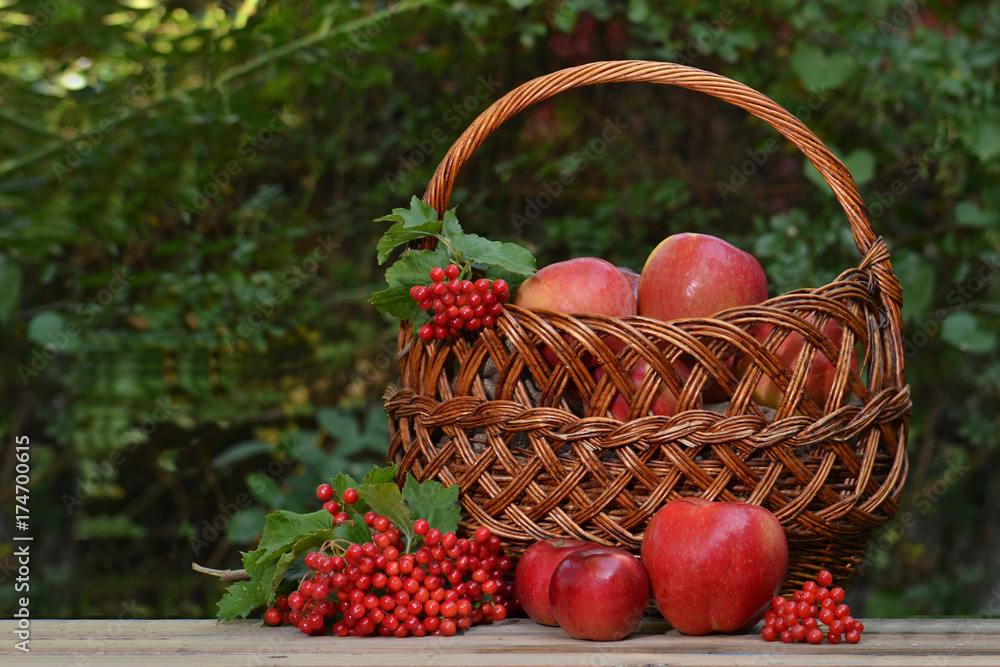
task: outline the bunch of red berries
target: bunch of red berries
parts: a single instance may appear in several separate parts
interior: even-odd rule
[[[772,600],[772,608],[766,612],[762,638],[769,642],[779,640],[788,643],[805,641],[814,644],[822,643],[825,634],[819,624],[827,625],[826,639],[832,644],[838,644],[843,639],[852,644],[859,643],[864,628],[863,623],[851,617],[848,605],[843,603],[845,593],[842,587],[829,588],[834,580],[829,571],[824,570],[818,573],[815,581],[806,581],[801,590],[794,593],[791,601],[779,595]]]
[[[510,299],[508,284],[502,279],[492,281],[484,278],[474,281],[458,279],[460,268],[453,263],[444,268],[436,267],[429,272],[432,282],[426,286],[416,285],[409,292],[422,311],[434,311],[434,322],[421,326],[418,333],[422,340],[443,339],[463,329],[474,331],[480,328],[492,328],[503,309],[503,304]]]
[[[416,520],[412,531],[423,539],[421,546],[409,554],[401,532],[388,518],[370,511],[363,516],[373,540],[360,544],[337,539],[306,555],[305,563],[309,570],[292,594],[278,596],[275,606],[266,610],[264,618],[269,625],[292,624],[309,635],[324,635],[331,619],[330,631],[337,636],[450,636],[475,624],[504,620],[514,602],[513,584],[504,584],[504,574],[513,568],[512,560],[501,555],[501,541],[486,527],[477,528],[471,540],[431,528],[425,519]],[[329,483],[318,486],[317,495],[337,523],[347,520],[347,514],[341,511]],[[358,500],[358,490],[346,489],[341,500],[349,506]]]

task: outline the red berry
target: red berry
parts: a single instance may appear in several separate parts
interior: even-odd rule
[[[802,591],[807,593],[812,592],[818,587],[815,581],[811,580],[804,583],[802,587]]]
[[[818,616],[819,621],[825,624],[825,625],[829,625],[836,620],[835,614],[832,610],[828,609],[821,609]]]
[[[780,633],[780,638],[783,643],[793,643],[794,641],[791,631],[786,629]]]
[[[440,298],[441,302],[447,307],[453,305],[455,301],[455,295],[449,292],[444,294]]]
[[[462,294],[462,282],[457,279],[452,279],[447,283],[448,291],[452,294],[456,296]]]
[[[762,631],[761,635],[764,640],[770,642],[776,641],[778,637],[778,633],[773,626],[765,626]]]
[[[836,603],[842,602],[845,597],[844,589],[840,587],[830,589],[829,595],[832,600]]]
[[[323,508],[327,510],[331,515],[335,515],[339,513],[339,506],[337,502],[333,500],[329,500],[324,503]]]
[[[829,591],[826,587],[821,587],[816,590],[814,594],[816,603],[820,603],[829,597]]]
[[[319,500],[324,501],[330,500],[332,498],[334,490],[330,484],[320,484],[316,490],[316,495]]]
[[[499,295],[504,293],[508,291],[508,285],[503,279],[499,279],[494,281],[492,285],[492,289],[493,293]]]
[[[860,621],[855,621],[854,627],[853,629],[857,630],[859,633],[863,633],[864,629],[864,624]]]
[[[465,323],[461,318],[457,318],[449,320],[449,327],[454,331],[458,331],[462,328]]]
[[[439,298],[448,293],[447,285],[445,283],[437,282],[429,288],[432,295]]]
[[[496,325],[496,320],[494,316],[487,314],[481,318],[481,323],[484,328],[491,328]]]
[[[841,619],[850,614],[850,610],[848,605],[844,604],[840,604],[835,607],[834,612],[836,618]]]
[[[495,317],[500,315],[503,311],[503,303],[495,303],[488,308],[488,313]]]
[[[439,283],[446,278],[446,270],[439,267],[435,267],[430,270],[429,274],[432,281]]]
[[[833,578],[831,573],[826,570],[821,570],[817,575],[816,580],[820,586],[824,587],[828,587],[832,584]]]
[[[411,288],[410,293],[411,298],[415,301],[420,302],[426,299],[429,293],[427,287],[420,285],[416,285]]]
[[[344,491],[343,495],[343,499],[345,503],[350,505],[355,503],[359,500],[359,495],[357,489],[349,488]]]
[[[435,329],[435,337],[439,339],[443,339],[447,337],[449,333],[448,328],[441,326],[437,326]]]
[[[482,304],[489,306],[497,303],[497,298],[495,294],[491,292],[486,292],[482,297]]]
[[[777,596],[772,599],[771,604],[773,610],[777,611],[781,611],[784,606],[786,602],[785,598],[781,596]]]
[[[434,326],[430,324],[426,324],[421,326],[418,332],[421,339],[425,341],[432,339],[434,336]]]
[[[433,322],[437,326],[446,326],[449,319],[445,312],[440,312],[435,315]]]
[[[423,311],[427,311],[431,309],[433,304],[431,299],[429,298],[418,303],[418,307]]]
[[[800,642],[805,640],[808,630],[806,627],[800,624],[794,624],[790,629],[791,634],[795,641]]]
[[[413,529],[415,534],[423,536],[423,535],[427,535],[430,528],[428,522],[424,519],[419,519],[414,522]]]
[[[476,292],[483,294],[488,293],[490,290],[491,285],[489,280],[485,279],[480,279],[475,282],[474,288]]]
[[[829,634],[834,635],[839,635],[843,634],[847,630],[844,626],[843,622],[838,619],[828,624]]]
[[[288,595],[288,603],[290,608],[294,610],[300,610],[305,603],[305,597],[300,592],[296,591]]]
[[[859,642],[861,638],[861,633],[854,629],[847,631],[844,636],[848,643],[855,644]]]
[[[466,295],[472,295],[475,291],[475,287],[474,283],[468,280],[464,280],[462,283],[462,293]]]
[[[267,624],[272,626],[276,626],[280,624],[282,620],[282,615],[280,610],[275,607],[271,607],[264,613],[264,619]]]
[[[817,628],[810,628],[806,634],[806,642],[813,644],[818,644],[822,642],[824,637],[822,629]]]
[[[435,298],[432,304],[432,308],[435,313],[442,313],[447,307],[440,298]]]
[[[475,308],[479,307],[482,302],[482,297],[477,293],[471,293],[467,298],[466,302],[470,307]]]
[[[474,310],[470,307],[466,305],[459,309],[458,315],[463,321],[472,320],[474,316]]]
[[[832,644],[839,644],[842,638],[842,634],[834,634],[833,632],[829,632],[827,636],[828,642]]]
[[[452,279],[457,278],[460,272],[460,270],[458,266],[454,264],[450,264],[444,269],[444,273],[447,278]]]
[[[801,624],[808,629],[814,628],[818,627],[818,623],[816,617],[809,617],[801,620]]]
[[[492,534],[489,528],[485,526],[481,526],[475,530],[474,535],[475,540],[479,543],[486,543],[490,538]]]
[[[481,325],[481,321],[475,317],[465,322],[465,329],[472,331],[479,329]]]

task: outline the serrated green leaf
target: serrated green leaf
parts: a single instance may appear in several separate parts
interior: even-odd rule
[[[221,621],[228,621],[238,617],[245,618],[259,607],[271,604],[275,597],[275,590],[271,584],[277,567],[277,559],[266,560],[265,550],[259,548],[253,551],[243,553],[243,566],[251,577],[250,581],[237,582],[230,585],[218,604],[217,618]]]
[[[398,222],[389,228],[377,243],[377,260],[380,265],[384,263],[392,250],[399,246],[420,238],[435,235],[441,231],[442,222],[438,221],[429,221],[420,226],[405,227],[403,222]]]
[[[465,233],[464,232],[458,220],[456,213],[456,209],[450,209],[445,212],[443,219],[441,231],[442,236],[451,239],[457,238]]]
[[[429,205],[425,203],[415,196],[412,196],[409,209],[399,208],[393,209],[392,214],[376,219],[376,222],[382,222],[389,221],[402,223],[404,228],[419,227],[431,221],[437,221],[439,218],[437,212]]]
[[[276,588],[280,585],[292,563],[299,558],[303,557],[307,552],[318,549],[325,542],[335,538],[335,531],[332,527],[315,531],[294,542],[286,552],[278,559],[276,569],[271,581],[272,588]]]
[[[384,290],[374,293],[370,301],[376,308],[380,312],[391,315],[401,320],[419,320],[424,313],[410,297],[408,289],[401,286],[392,286]]]
[[[529,276],[536,271],[535,259],[527,249],[516,244],[492,241],[474,234],[464,234],[450,241],[454,249],[469,258],[478,265],[494,266],[513,273],[525,276]]]
[[[332,524],[330,514],[324,510],[306,514],[277,510],[266,517],[264,530],[257,549],[265,551],[261,558],[261,562],[271,559],[284,552],[292,544],[318,530],[330,529]]]
[[[290,550],[283,553],[275,563],[275,571],[268,583],[272,590],[277,588],[281,583],[288,569],[295,560],[296,554]]]
[[[397,467],[394,463],[384,467],[375,466],[365,477],[362,481],[362,484],[379,484],[389,482],[394,482],[397,471]]]
[[[433,479],[420,483],[409,471],[401,494],[409,507],[412,521],[423,518],[433,527],[444,533],[456,531],[461,515],[461,507],[457,502],[459,491],[459,485],[446,487]]]
[[[412,525],[413,519],[410,518],[410,512],[399,488],[393,481],[377,484],[363,486],[360,492],[370,508],[379,514],[386,517],[395,524],[400,531],[406,535],[408,544],[412,537]]]

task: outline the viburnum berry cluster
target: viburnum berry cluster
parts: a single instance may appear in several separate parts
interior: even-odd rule
[[[337,636],[450,636],[475,624],[506,619],[509,607],[515,604],[513,585],[503,581],[505,573],[513,569],[512,561],[501,554],[501,541],[486,527],[477,528],[470,540],[431,527],[424,518],[413,522],[413,533],[422,538],[420,547],[409,553],[401,531],[385,516],[369,510],[363,516],[372,541],[361,543],[332,539],[305,556],[306,573],[293,593],[276,597],[275,605],[267,609],[263,618],[269,625],[292,624],[308,635],[324,635],[328,629]],[[331,484],[321,484],[316,493],[336,525],[349,520],[348,514],[342,511]],[[348,506],[358,502],[358,490],[349,487],[339,500]]]
[[[789,643],[805,641],[814,644],[819,644],[825,639],[832,644],[837,644],[844,640],[852,644],[858,643],[864,630],[863,623],[853,618],[848,605],[843,603],[845,593],[842,587],[831,587],[834,578],[828,570],[818,572],[816,580],[806,581],[801,590],[794,593],[790,601],[781,596],[774,597],[770,610],[765,613],[765,624],[761,632],[763,639],[769,642],[779,640]],[[825,635],[820,623],[828,627]]]
[[[422,340],[443,339],[463,329],[471,331],[495,326],[496,318],[503,312],[503,306],[510,298],[509,287],[504,279],[490,280],[482,278],[475,281],[459,279],[461,268],[455,264],[449,264],[445,268],[437,267],[430,270],[429,275],[432,282],[426,285],[417,285],[411,288],[410,296],[422,311],[434,313],[433,322],[421,326],[418,333]]]

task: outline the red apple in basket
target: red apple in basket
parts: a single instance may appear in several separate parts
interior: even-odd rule
[[[582,257],[551,264],[542,268],[520,285],[512,299],[513,304],[529,310],[547,309],[567,314],[593,314],[617,317],[635,315],[637,311],[635,297],[626,277],[611,263],[597,257]],[[617,352],[623,344],[609,335],[603,339],[613,352]],[[555,354],[546,348],[542,353],[553,368],[559,363]]]
[[[656,605],[667,621],[681,633],[691,635],[746,630],[762,618],[771,601],[778,593],[788,570],[788,548],[785,533],[775,516],[765,508],[740,502],[711,502],[700,498],[686,497],[667,502],[651,519],[644,534],[641,546],[641,560],[649,576]]]
[[[631,287],[636,300],[638,299],[638,287],[640,278],[640,274],[629,267],[621,266],[617,266],[618,269],[626,279]]]
[[[624,549],[605,547],[598,547],[572,552],[560,562],[552,576],[549,593],[553,613],[561,628],[574,638],[601,641],[613,641],[622,639],[633,633],[642,618],[649,595],[649,580],[644,568],[633,555]]]
[[[573,552],[594,547],[595,543],[566,538],[552,538],[536,542],[528,547],[517,563],[515,571],[515,591],[524,611],[531,619],[540,624],[552,626],[558,625],[554,617],[549,601],[549,589],[551,578],[556,568],[563,559]]]
[[[653,250],[642,269],[638,292],[638,311],[640,315],[666,321],[684,318],[708,317],[724,309],[756,304],[767,299],[767,279],[758,260],[748,253],[715,236],[693,233],[680,233],[668,237]]]
[[[677,399],[665,383],[661,382],[660,388],[657,392],[649,410],[656,415],[673,416],[676,411]],[[612,416],[620,421],[626,421],[629,410],[628,403],[622,393],[617,393],[610,407]],[[641,385],[649,371],[649,365],[645,360],[639,359],[629,372],[629,377],[637,388]],[[681,380],[685,381],[690,373],[687,367],[679,361],[674,361],[673,366],[680,376]],[[605,374],[604,368],[598,367],[594,371],[595,380],[599,381]],[[696,407],[700,408],[700,397],[699,403]]]
[[[832,389],[836,376],[836,359],[828,359],[818,348],[813,357],[803,392],[823,410]],[[805,342],[801,334],[793,332],[787,335],[776,351],[775,356],[791,374],[794,370]],[[753,394],[754,401],[762,405],[777,408],[781,401],[783,393],[768,375],[763,374],[758,382]],[[824,328],[824,334],[839,351],[843,335],[843,329],[840,323],[831,319]],[[756,335],[758,339],[763,342],[772,330],[774,325],[766,324],[760,326]],[[858,354],[851,352],[851,369],[856,375],[859,371]],[[739,364],[741,374],[746,372],[750,364],[744,357]],[[805,319],[812,321],[812,314]]]

